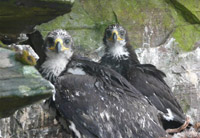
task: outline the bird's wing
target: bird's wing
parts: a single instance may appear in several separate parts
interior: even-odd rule
[[[129,73],[129,80],[142,94],[148,97],[148,98],[157,108],[158,109],[164,113],[168,113],[168,110],[166,109],[170,109],[174,114],[174,117],[178,117],[173,119],[177,119],[180,121],[185,119],[183,112],[180,106],[175,97],[172,93],[170,89],[163,79],[164,75],[164,73],[158,70],[152,65],[146,64],[147,65],[132,66]]]
[[[85,64],[89,64],[90,68],[85,75],[78,75],[66,73],[62,76],[60,76],[56,85],[56,90],[55,102],[58,109],[63,116],[65,120],[68,120],[68,124],[72,126],[72,121],[75,126],[74,128],[78,129],[77,135],[81,134],[87,137],[107,137],[111,138],[124,137],[157,137],[166,133],[160,128],[157,122],[157,114],[155,108],[149,105],[148,102],[143,99],[139,96],[136,96],[138,92],[134,92],[135,96],[126,95],[128,87],[121,85],[121,80],[123,80],[108,70],[104,69],[99,66],[100,72],[95,66],[90,63],[82,63],[77,66],[85,66],[84,70],[89,69]],[[111,76],[116,76],[113,80]],[[96,74],[96,70],[98,73]]]
[[[114,89],[112,88],[115,87],[125,90],[126,90],[126,94],[129,94],[129,96],[142,96],[129,82],[121,75],[115,71],[103,65],[101,65],[98,63],[94,62],[90,60],[86,60],[82,58],[78,58],[76,56],[68,66],[68,68],[74,68],[74,66],[82,68],[86,73],[92,76],[98,77],[98,79],[99,79],[107,85],[107,87],[110,87],[110,89]],[[63,74],[66,72],[62,73]],[[136,93],[138,94],[135,94]]]
[[[166,74],[160,70],[157,69],[154,65],[150,64],[135,64],[134,66],[138,68],[139,69],[141,69],[141,71],[145,72],[152,75],[153,76],[161,81],[165,84],[166,84],[167,87],[167,85],[163,78],[166,77]]]

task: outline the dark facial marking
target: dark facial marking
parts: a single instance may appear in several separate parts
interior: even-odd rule
[[[46,46],[50,47],[54,45],[54,38],[50,37],[48,37],[46,43],[47,43]]]
[[[106,33],[106,34],[108,38],[111,37],[112,33],[112,31],[111,30],[107,30]]]

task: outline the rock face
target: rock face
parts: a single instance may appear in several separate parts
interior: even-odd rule
[[[43,23],[51,20],[58,16],[62,15],[71,11],[72,3],[75,1],[71,0],[0,0],[0,40],[1,40],[7,43],[16,42],[18,37],[20,33],[27,33],[31,31],[35,25]]]
[[[12,51],[6,49],[0,48],[0,56],[1,54],[0,64],[0,118],[4,118],[0,120],[0,138],[9,138],[13,137],[18,138],[49,138],[70,137],[70,135],[63,131],[61,127],[51,115],[50,117],[47,112],[42,109],[43,102],[38,102],[51,96],[54,89],[50,83],[41,77],[38,71],[32,66],[23,65],[15,60],[15,53]],[[19,109],[26,106],[28,107],[21,109]]]
[[[189,51],[193,49],[196,45],[200,39],[200,25],[199,12],[200,8],[199,6],[199,2],[195,0],[188,1],[182,0],[142,0],[144,1],[136,0],[125,0],[127,1],[119,0],[113,0],[109,1],[105,0],[97,1],[99,0],[77,0],[74,4],[71,12],[57,18],[56,19],[38,26],[35,28],[42,32],[44,36],[50,31],[57,28],[62,28],[68,30],[75,40],[75,44],[80,50],[84,50],[88,52],[93,51],[93,50],[102,46],[103,33],[106,26],[113,23],[119,23],[125,27],[128,31],[131,42],[132,45],[136,47],[154,47],[159,46],[165,43],[169,38],[173,37],[178,44],[177,46],[185,51]]]
[[[199,65],[200,59],[200,47],[192,51],[188,52],[183,52],[182,50],[178,49],[176,45],[175,39],[172,38],[167,40],[167,42],[163,45],[159,47],[155,48],[141,48],[136,50],[138,56],[141,63],[150,63],[154,65],[159,69],[163,71],[167,75],[166,80],[167,84],[169,85],[177,99],[181,105],[184,111],[187,115],[191,116],[191,118],[194,122],[200,121],[200,69],[200,63]]]
[[[136,51],[140,61],[143,63],[151,63],[155,65],[160,69],[167,74],[166,80],[170,87],[171,87],[174,94],[177,98],[182,107],[187,115],[191,116],[191,120],[195,122],[200,120],[200,85],[199,81],[200,75],[200,69],[199,71],[200,66],[199,61],[200,63],[200,47],[190,52],[184,52],[177,47],[176,46],[177,44],[173,38],[167,40],[167,42],[159,47],[147,48],[140,48],[136,49]],[[17,138],[25,137],[30,138],[65,138],[65,137],[70,138],[72,135],[64,131],[61,126],[57,123],[55,119],[44,110],[42,106],[42,102],[37,104],[34,104],[26,108],[19,110],[12,116],[8,118],[2,119],[0,121],[0,134],[4,137],[9,138],[13,136]]]
[[[200,121],[200,69],[200,47],[200,2],[196,0],[130,0],[76,0],[72,8],[72,11],[49,22],[34,27],[42,33],[43,37],[50,31],[54,29],[60,28],[68,30],[74,39],[76,48],[87,56],[96,55],[102,55],[101,50],[99,53],[99,48],[103,47],[102,41],[104,29],[109,25],[113,23],[119,23],[127,29],[130,37],[131,43],[136,49],[139,58],[142,63],[152,63],[167,74],[166,80],[184,110],[186,114],[190,115],[194,121]],[[8,138],[13,136],[17,138],[26,137],[70,137],[70,135],[64,132],[54,119],[45,112],[42,107],[42,102],[17,111],[12,117],[0,120],[0,136]],[[32,43],[36,45],[40,44],[36,37]],[[33,8],[31,11],[37,13]],[[4,0],[0,0],[1,3],[6,1]],[[53,13],[51,19],[55,17]],[[36,17],[40,18],[43,14]],[[2,5],[0,4],[0,12]]]
[[[132,45],[136,48],[140,47],[138,55],[142,63],[152,63],[167,74],[166,80],[186,112],[192,116],[197,121],[200,119],[198,103],[199,99],[199,53],[200,37],[200,16],[199,12],[200,8],[200,2],[195,0],[188,1],[182,0],[145,0],[141,1],[137,0],[128,0],[124,1],[120,0],[111,1],[101,0],[102,1],[94,0],[77,0],[74,5],[71,12],[55,19],[47,23],[45,23],[36,27],[44,36],[52,29],[61,28],[68,30],[72,35],[75,40],[76,48],[85,53],[89,53],[89,55],[99,50],[99,48],[103,47],[102,41],[104,29],[108,24],[119,23],[127,29],[130,39]],[[97,55],[102,55],[100,51]]]
[[[37,70],[32,66],[26,66],[16,61],[15,60],[15,53],[9,50],[4,49],[0,48],[0,53],[1,57],[0,62],[0,111],[0,118],[5,117],[6,117],[12,114],[18,109],[24,107],[40,100],[51,96],[54,89],[50,83],[41,77],[41,76]]]
[[[41,101],[40,103],[34,104],[28,107],[18,110],[15,114],[8,118],[4,118],[0,120],[0,138],[71,138],[71,135],[66,133],[57,122],[54,118],[44,111],[42,106],[43,104]]]

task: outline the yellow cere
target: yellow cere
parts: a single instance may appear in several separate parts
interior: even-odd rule
[[[54,46],[49,47],[48,49],[53,50],[55,50],[56,46],[57,43],[60,42],[62,49],[61,47],[61,51],[68,50],[70,49],[68,48],[66,48],[63,44],[63,40],[59,38],[58,37],[55,41]]]
[[[115,33],[117,35],[117,39],[118,41],[123,40],[119,35],[118,31],[116,30],[115,29],[112,33],[111,38],[110,36],[109,40],[113,40],[113,34]]]

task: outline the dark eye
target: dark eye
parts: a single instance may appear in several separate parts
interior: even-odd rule
[[[65,41],[65,44],[69,44],[70,40],[71,39],[65,39],[64,43]]]
[[[54,44],[54,39],[50,37],[48,39],[47,37],[47,42],[49,47],[53,46]]]
[[[106,33],[106,34],[109,38],[112,34],[111,30],[107,30]]]
[[[119,32],[122,37],[125,33],[126,32],[122,30]]]

